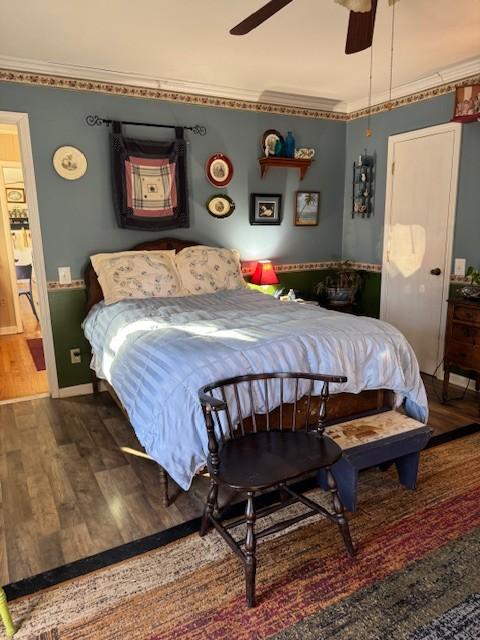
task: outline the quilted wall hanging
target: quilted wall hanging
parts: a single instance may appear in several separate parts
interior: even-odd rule
[[[175,127],[175,140],[160,141],[137,139],[123,136],[121,122],[113,122],[111,141],[113,192],[113,199],[118,225],[123,228],[158,231],[164,229],[189,227],[188,194],[186,172],[186,142],[183,137],[183,127]]]

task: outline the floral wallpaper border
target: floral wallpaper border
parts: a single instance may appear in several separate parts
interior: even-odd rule
[[[347,119],[351,120],[366,117],[370,114],[373,115],[385,111],[389,111],[400,107],[430,99],[453,92],[459,87],[480,83],[480,75],[477,74],[448,83],[443,84],[421,91],[389,101],[382,102],[369,108],[367,107],[359,110],[353,111],[349,113]]]
[[[364,117],[368,115],[369,109],[365,108],[349,113],[336,112],[317,109],[225,98],[157,89],[139,87],[123,84],[112,83],[45,74],[4,69],[0,69],[0,81],[81,91],[95,92],[146,99],[150,99],[238,110],[243,110],[318,119],[346,121]],[[372,106],[370,110],[371,114],[375,114],[410,104],[426,100],[452,92],[459,86],[480,83],[480,75],[476,74],[453,82],[446,83],[393,100],[385,102]]]
[[[299,272],[306,271],[313,271],[336,268],[340,263],[340,261],[322,261],[318,262],[299,263],[283,264],[275,264],[275,269],[277,273]],[[50,281],[47,283],[48,287],[48,291],[54,291],[85,288],[85,283],[83,279],[75,279],[69,284],[63,284],[58,281]],[[351,262],[354,269],[376,273],[381,273],[383,265],[375,263]],[[242,263],[242,274],[245,276],[252,275],[257,261],[246,261]],[[449,281],[453,284],[466,284],[468,283],[465,277],[452,274]]]
[[[137,98],[150,99],[230,109],[252,111],[317,119],[340,120],[347,120],[348,116],[344,113],[316,109],[234,99],[173,91],[140,87],[122,84],[102,82],[90,80],[27,72],[0,69],[0,81],[42,86],[80,91],[96,92]]]

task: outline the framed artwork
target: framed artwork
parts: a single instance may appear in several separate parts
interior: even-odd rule
[[[467,122],[474,122],[480,119],[480,84],[476,84],[457,88],[456,90],[454,121],[466,123]]]
[[[209,158],[206,164],[206,174],[207,178],[212,185],[218,188],[221,188],[229,184],[233,176],[233,167],[232,163],[228,157],[221,153],[217,153]]]
[[[206,205],[208,211],[213,217],[218,218],[225,218],[230,216],[234,212],[235,208],[235,204],[231,198],[228,195],[222,194],[213,196],[209,199]]]
[[[6,197],[8,203],[26,203],[25,196],[25,192],[24,188],[6,188]]]
[[[315,226],[319,224],[320,201],[320,192],[310,192],[297,191],[295,195],[295,213],[294,222],[295,226]]]
[[[251,194],[250,211],[250,225],[280,225],[282,213],[281,208],[282,202],[282,198],[281,194]]]

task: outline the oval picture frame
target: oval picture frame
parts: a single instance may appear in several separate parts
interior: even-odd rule
[[[210,157],[207,161],[205,169],[207,178],[210,183],[217,188],[221,188],[229,184],[232,179],[234,171],[232,162],[230,160],[224,153],[216,153]]]
[[[219,195],[214,195],[207,201],[206,206],[207,210],[212,217],[219,219],[228,218],[234,212],[235,208],[235,204],[229,196],[225,194],[217,194]]]

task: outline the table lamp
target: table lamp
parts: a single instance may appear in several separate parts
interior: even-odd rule
[[[273,266],[270,260],[262,260],[257,263],[254,273],[251,278],[251,283],[255,285],[269,285],[278,284],[279,282]]]

